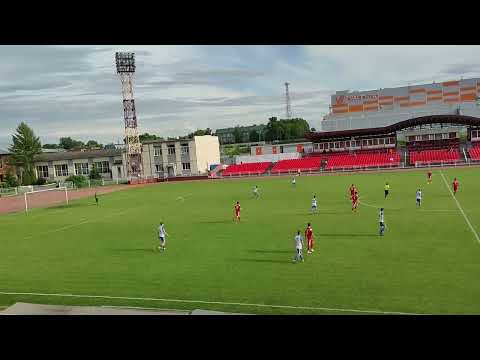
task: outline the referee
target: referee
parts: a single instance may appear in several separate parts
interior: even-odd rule
[[[384,187],[384,191],[385,197],[386,199],[389,193],[390,185],[387,183],[389,182],[387,182]]]

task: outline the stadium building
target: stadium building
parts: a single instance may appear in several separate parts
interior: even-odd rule
[[[391,88],[366,91],[337,91],[331,98],[330,112],[321,123],[323,131],[333,131],[383,127],[397,123],[404,120],[433,115],[463,115],[475,117],[480,117],[479,97],[480,93],[480,78],[473,78],[446,82]]]
[[[6,175],[10,172],[13,176],[17,177],[16,171],[16,167],[10,164],[10,162],[11,154],[7,151],[0,149],[0,183],[4,182],[5,178]]]
[[[101,175],[104,180],[112,180],[121,179],[126,177],[125,160],[125,154],[122,150],[110,149],[98,150],[72,151],[49,153],[43,153],[36,156],[34,160],[36,173],[37,178],[42,178],[49,181],[61,182],[72,175],[82,175],[88,177],[89,173],[94,167],[99,170]]]
[[[252,161],[230,166],[222,172],[222,176],[234,176],[306,172],[335,171],[421,166],[471,165],[480,164],[480,78],[462,80],[360,92],[341,91],[332,96],[331,113],[322,120],[322,131],[307,134],[307,138],[312,143],[296,144],[297,158],[287,159],[267,154],[279,152],[275,144],[255,148],[255,154],[260,161]]]
[[[207,135],[202,136],[195,136],[191,139],[181,140],[155,140],[143,142],[142,151],[143,170],[146,177],[164,177],[189,176],[207,174],[211,165],[215,165],[220,164],[220,154],[219,141],[217,136]]]

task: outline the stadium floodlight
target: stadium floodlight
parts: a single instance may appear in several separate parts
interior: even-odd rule
[[[29,191],[24,193],[25,211],[28,214],[29,206],[29,202],[33,202],[34,200],[33,196],[37,197],[39,201],[43,203],[46,200],[52,203],[57,202],[61,202],[65,201],[68,206],[69,201],[68,196],[68,191],[67,187],[61,187],[57,188]],[[52,200],[52,192],[56,192],[59,194],[58,199],[59,200],[55,199],[55,195]]]
[[[141,177],[143,173],[141,155],[142,149],[138,131],[135,103],[133,95],[133,77],[136,69],[135,62],[135,57],[134,53],[128,52],[118,52],[115,54],[116,68],[122,84],[123,104],[124,114],[125,134],[126,156],[127,177]]]

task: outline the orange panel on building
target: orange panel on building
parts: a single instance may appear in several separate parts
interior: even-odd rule
[[[459,97],[455,97],[457,98],[452,98],[444,99],[444,102],[447,103],[455,103],[460,102],[460,101]]]
[[[462,92],[466,92],[475,91],[476,89],[476,87],[475,86],[471,86],[469,87],[464,87],[459,90]]]
[[[458,86],[460,85],[460,82],[458,81],[446,81],[448,82],[444,82],[441,84],[445,87],[449,87]]]
[[[460,96],[461,101],[474,101],[476,100],[476,96],[475,93],[470,93],[472,94],[467,94],[461,95],[461,98]]]
[[[257,147],[256,150],[256,155],[262,155],[262,148],[261,147]]]
[[[442,94],[442,90],[428,90],[427,93],[427,95],[436,94]]]
[[[424,88],[418,88],[416,89],[412,89],[408,91],[411,93],[425,93],[426,91],[426,89]]]
[[[361,105],[350,105],[349,108],[349,112],[359,112],[363,111],[363,104],[359,104]]]
[[[444,97],[457,96],[459,95],[459,91],[454,91],[452,92],[444,92],[443,95]]]
[[[426,102],[424,101],[412,101],[411,103],[410,101],[410,106],[419,106],[426,105]]]
[[[433,101],[438,101],[443,99],[442,96],[430,96],[432,97],[427,97],[427,100],[428,102]]]

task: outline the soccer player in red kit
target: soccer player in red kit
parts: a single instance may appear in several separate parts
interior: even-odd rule
[[[358,196],[358,191],[354,191],[356,192],[354,193],[351,199],[352,201],[352,211],[356,212],[357,211],[359,195]]]
[[[428,177],[428,183],[429,185],[432,181],[432,174],[431,170],[429,170],[427,175]]]
[[[454,180],[452,184],[454,193],[455,196],[457,191],[458,190],[459,184],[458,180],[455,177]]]
[[[313,248],[314,246],[314,241],[313,230],[310,223],[308,223],[305,232],[305,237],[307,240],[307,253],[310,254],[315,251],[314,250]]]
[[[239,221],[240,221],[240,215],[241,207],[238,201],[237,201],[234,207],[235,215],[234,221],[235,219]]]
[[[356,189],[354,185],[355,184],[352,184],[349,190],[350,190],[350,196],[353,197],[354,193],[355,195]]]

